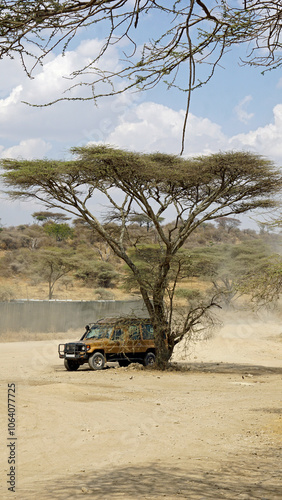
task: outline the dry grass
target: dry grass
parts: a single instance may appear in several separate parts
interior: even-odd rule
[[[83,328],[79,330],[70,330],[67,332],[54,332],[42,333],[32,332],[21,330],[20,333],[15,331],[5,332],[0,333],[0,343],[15,342],[38,341],[48,341],[52,340],[65,341],[78,340],[82,335],[84,330]]]
[[[19,299],[32,300],[48,300],[48,283],[33,283],[28,279],[20,279],[16,277],[10,278],[0,278],[0,290],[8,290],[11,294],[11,298],[15,300]],[[69,280],[65,282],[63,280],[55,286],[54,300],[96,300],[100,298],[95,292],[95,288],[91,287],[80,286],[77,282]],[[184,280],[179,284],[179,289],[193,289],[203,291],[208,287],[208,283],[198,281],[196,278]],[[140,297],[136,289],[136,293],[129,293],[119,288],[113,288],[108,291],[113,295],[113,300],[126,300],[135,299]],[[180,305],[185,305],[187,300],[179,297],[176,302]]]
[[[29,281],[31,280],[20,280],[17,278],[0,278],[0,289],[8,289],[11,291],[13,299],[38,300],[48,300],[48,285],[44,283],[34,284]],[[89,288],[84,286],[80,286],[75,283],[68,283],[65,285],[59,282],[55,288],[53,299],[60,300],[97,300],[97,296],[94,288]],[[131,295],[117,288],[111,289],[110,290],[116,300],[126,300],[134,298]]]

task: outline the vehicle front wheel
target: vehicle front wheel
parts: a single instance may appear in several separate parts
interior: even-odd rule
[[[89,367],[93,370],[101,370],[104,368],[106,361],[106,360],[102,353],[98,352],[96,352],[90,357],[88,361]]]
[[[69,371],[76,371],[79,367],[80,366],[78,361],[74,360],[64,359],[64,364],[65,368]]]
[[[144,360],[144,366],[150,366],[154,364],[155,362],[155,354],[153,352],[149,352],[145,355]]]

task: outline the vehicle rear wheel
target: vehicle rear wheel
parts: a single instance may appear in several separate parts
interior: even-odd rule
[[[78,361],[74,360],[64,359],[64,364],[65,368],[69,371],[76,371],[79,367],[80,366]]]
[[[96,352],[90,357],[88,361],[89,367],[93,370],[101,370],[104,368],[106,361],[106,360],[102,353],[98,352]]]
[[[153,352],[149,352],[145,355],[144,360],[144,366],[152,366],[155,362],[155,354]]]

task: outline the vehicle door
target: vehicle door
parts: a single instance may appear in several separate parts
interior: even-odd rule
[[[144,348],[142,344],[140,325],[140,324],[136,323],[138,324],[128,325],[127,329],[126,340],[126,344],[127,352],[130,353],[136,354],[137,353],[144,352]]]
[[[115,326],[114,328],[107,347],[107,351],[111,354],[118,354],[124,352],[125,348],[125,333],[124,329],[120,326]]]

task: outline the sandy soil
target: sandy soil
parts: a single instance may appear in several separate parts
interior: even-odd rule
[[[134,365],[128,368],[111,367],[101,372],[92,372],[86,367],[76,372],[67,372],[57,354],[57,339],[10,342],[2,342],[0,372],[1,413],[0,424],[2,440],[0,463],[0,499],[43,500],[60,500],[85,498],[106,500],[119,499],[195,499],[199,500],[238,499],[278,500],[282,498],[281,464],[282,420],[281,416],[282,328],[278,322],[269,318],[263,322],[238,316],[237,319],[227,318],[224,326],[213,338],[190,345],[185,353],[178,350],[174,358],[181,370],[165,372],[139,369]],[[7,383],[16,383],[16,493],[8,490],[9,457],[11,438],[8,434]]]

